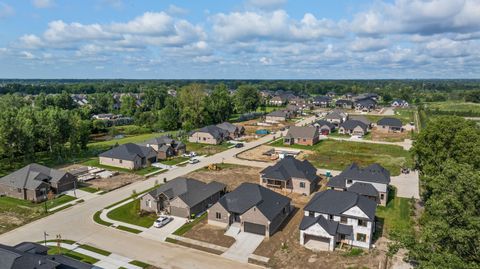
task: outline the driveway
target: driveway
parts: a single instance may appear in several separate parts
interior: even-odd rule
[[[163,241],[170,235],[184,224],[186,223],[187,219],[178,217],[172,217],[174,218],[171,222],[164,226],[160,228],[156,228],[152,226],[145,231],[139,234],[141,236],[145,238],[156,240]]]
[[[410,173],[408,174],[402,174],[398,176],[392,177],[391,178],[391,185],[395,186],[397,189],[397,193],[395,194],[399,197],[409,198],[413,197],[417,199],[418,199],[420,198],[419,193],[419,178],[418,171],[410,171]]]
[[[250,255],[251,255],[264,239],[264,236],[259,235],[245,232],[241,232],[235,236],[236,242],[225,252],[220,256],[230,259],[241,262],[248,263],[248,259]]]

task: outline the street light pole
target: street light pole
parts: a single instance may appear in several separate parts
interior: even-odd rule
[[[47,236],[49,236],[44,230],[44,245],[47,246]]]

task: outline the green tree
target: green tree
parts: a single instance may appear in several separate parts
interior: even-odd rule
[[[182,123],[182,127],[186,130],[190,130],[197,127],[202,126],[205,122],[207,117],[206,104],[206,94],[202,86],[198,84],[192,84],[182,88],[178,95],[178,99],[180,115],[180,119]]]
[[[180,120],[179,119],[179,111],[178,106],[175,99],[172,97],[168,97],[166,100],[166,104],[164,108],[159,112],[158,119],[158,125],[159,129],[170,131],[171,130],[177,130],[179,127]]]
[[[167,98],[168,94],[166,89],[162,87],[163,88],[155,89],[149,89],[145,90],[143,97],[143,101],[142,106],[143,110],[150,111],[157,111],[163,108],[165,104],[165,99]]]
[[[230,116],[233,110],[232,100],[229,92],[225,84],[216,85],[213,91],[209,97],[208,95],[207,102],[207,109],[212,123],[219,123],[227,120]]]
[[[135,114],[136,110],[136,99],[132,96],[128,94],[124,95],[123,95],[120,100],[121,101],[120,110],[121,115],[132,116]]]
[[[241,85],[237,90],[234,96],[235,110],[239,113],[244,113],[248,112],[255,111],[260,103],[260,96],[257,89],[253,86],[249,85]]]

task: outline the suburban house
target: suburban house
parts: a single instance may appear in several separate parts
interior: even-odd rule
[[[158,213],[165,212],[174,216],[187,218],[198,215],[206,210],[212,205],[216,203],[225,192],[227,185],[214,181],[206,183],[193,179],[180,177],[174,179],[147,193],[140,198],[140,208],[142,211]]]
[[[231,123],[227,122],[222,122],[224,123],[217,124],[216,126],[228,132],[228,135],[229,139],[235,139],[240,137],[244,134],[245,130],[245,129],[243,126],[239,125],[235,125]]]
[[[317,175],[317,170],[311,163],[306,160],[301,161],[291,156],[287,156],[275,164],[264,169],[260,173],[260,185],[268,188],[275,189],[308,195],[315,191],[320,178]]]
[[[311,250],[320,251],[333,251],[338,243],[343,244],[370,249],[375,228],[375,215],[377,204],[373,201],[356,193],[347,191],[325,190],[314,195],[314,196],[304,208],[304,216],[300,224],[300,244]]]
[[[208,209],[208,224],[226,228],[238,229],[238,232],[247,232],[262,235],[269,237],[275,233],[291,212],[292,208],[291,203],[291,199],[267,188],[256,184],[248,183],[243,183],[233,191],[225,195],[214,205]]]
[[[289,101],[289,104],[295,105],[302,108],[310,108],[310,104],[308,100],[300,97],[295,97]]]
[[[35,202],[41,202],[48,198],[47,195],[49,193],[58,194],[75,188],[76,184],[77,178],[71,174],[67,172],[50,168],[45,166],[34,163],[32,163],[4,177],[0,178],[0,196],[3,195],[19,199],[27,200]]]
[[[368,131],[369,129],[368,125],[360,121],[356,120],[350,120],[350,119],[346,121],[342,123],[341,122],[338,132],[341,134],[345,134],[361,136],[365,135]]]
[[[278,111],[274,111],[267,114],[266,117],[265,121],[268,122],[281,122],[291,118],[293,113],[291,111],[285,110],[276,110]]]
[[[281,106],[285,104],[286,104],[287,101],[285,97],[281,96],[276,96],[272,97],[269,101],[269,104],[275,106]]]
[[[313,126],[291,126],[288,131],[285,137],[284,138],[284,144],[291,145],[295,144],[304,145],[309,145],[311,146],[319,142],[319,133],[317,128]]]
[[[328,121],[324,120],[319,120],[312,124],[320,131],[318,132],[322,135],[328,135],[334,131],[335,129],[335,125],[332,123]]]
[[[398,99],[394,100],[391,104],[392,108],[393,107],[405,108],[409,106],[409,103],[406,101],[401,99]]]
[[[337,126],[348,119],[348,114],[340,110],[335,109],[330,112],[325,116],[325,120],[332,123]]]
[[[313,105],[324,108],[329,107],[331,102],[331,98],[327,96],[317,96],[313,98]]]
[[[358,111],[365,112],[369,112],[377,107],[377,102],[374,100],[370,98],[363,98],[365,99],[360,99],[355,101],[355,110]]]
[[[223,142],[224,140],[228,139],[230,135],[228,131],[214,125],[209,125],[195,131],[192,131],[189,136],[189,142],[195,143],[212,144],[219,144]]]
[[[360,168],[357,164],[353,163],[338,175],[330,179],[326,186],[331,189],[348,191],[357,193],[377,202],[379,204],[385,206],[388,200],[388,187],[390,183],[390,172],[379,164],[373,164],[364,168]]]
[[[377,123],[377,129],[378,131],[387,132],[401,132],[403,131],[402,124],[401,120],[396,118],[387,117],[380,119]]]
[[[128,144],[123,144],[105,152],[101,153],[99,156],[99,163],[103,165],[111,166],[121,168],[133,170],[144,168],[149,166],[157,161],[157,152],[151,147],[144,146],[132,143],[126,143]]]
[[[168,158],[173,156],[180,155],[186,152],[186,146],[183,142],[174,140],[169,136],[162,136],[149,140],[145,143],[147,147],[153,148],[157,153],[157,160],[164,160]]]
[[[326,96],[332,98],[333,98],[337,95],[336,94],[334,91],[330,91],[326,93]]]
[[[355,96],[356,95],[350,92],[348,92],[344,94],[343,97],[344,99],[349,100],[353,100]]]
[[[354,102],[352,100],[340,99],[335,102],[335,106],[338,108],[351,109],[354,107]]]
[[[23,242],[12,247],[6,245],[0,244],[0,268],[5,269],[32,269],[36,268],[41,269],[85,269],[100,268],[63,255],[48,254],[49,247],[37,243],[27,242]]]
[[[370,128],[372,127],[372,122],[366,117],[362,115],[351,115],[349,118],[349,119],[354,120],[360,121],[367,125],[369,129]]]

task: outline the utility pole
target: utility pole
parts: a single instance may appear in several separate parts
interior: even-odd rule
[[[44,245],[47,246],[47,236],[49,236],[44,230]]]

